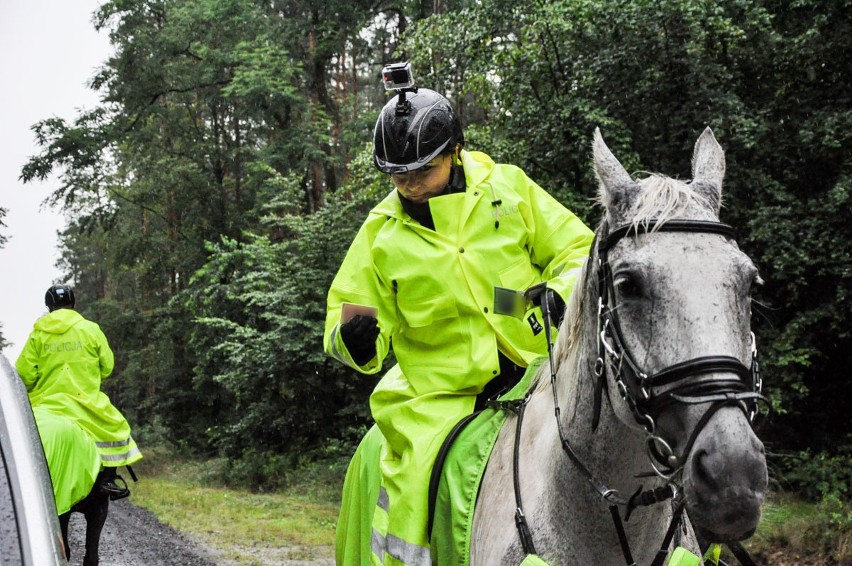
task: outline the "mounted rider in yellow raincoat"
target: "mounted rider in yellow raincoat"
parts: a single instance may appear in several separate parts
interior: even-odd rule
[[[392,345],[398,364],[386,373],[370,397],[372,415],[387,442],[381,453],[381,486],[372,524],[372,564],[431,565],[427,526],[429,477],[437,453],[448,431],[487,397],[516,382],[530,362],[547,353],[540,308],[531,308],[521,319],[494,313],[495,287],[523,290],[543,281],[562,298],[568,299],[594,235],[584,224],[515,166],[496,163],[484,153],[463,150],[464,139],[461,125],[449,100],[432,90],[422,88],[399,91],[382,110],[374,132],[374,162],[381,171],[389,174],[396,188],[371,211],[351,245],[329,291],[324,346],[329,355],[365,374],[378,373]],[[338,561],[349,565],[356,561],[346,550],[338,548]]]
[[[114,357],[105,336],[97,324],[87,320],[74,309],[75,303],[73,290],[68,285],[53,285],[46,291],[45,300],[49,313],[35,322],[34,327],[16,362],[16,370],[25,384],[32,408],[50,412],[73,421],[94,440],[102,463],[102,470],[97,481],[99,486],[115,498],[125,496],[128,492],[126,488],[115,484],[117,467],[130,465],[141,459],[142,455],[131,435],[131,429],[126,419],[100,388],[102,380],[113,372]]]

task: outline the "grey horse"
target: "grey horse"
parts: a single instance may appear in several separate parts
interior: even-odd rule
[[[731,228],[719,222],[725,154],[708,127],[697,140],[693,157],[693,180],[688,183],[655,174],[635,182],[613,155],[596,129],[593,145],[595,171],[600,182],[599,201],[606,211],[591,256],[569,305],[551,359],[542,369],[538,384],[525,406],[521,430],[514,415],[503,426],[481,482],[471,538],[471,565],[517,564],[532,550],[549,564],[582,565],[654,564],[678,545],[700,556],[699,542],[735,543],[752,535],[758,524],[768,480],[764,450],[750,423],[762,398],[754,338],[750,328],[752,286],[760,281],[756,268],[735,243]],[[517,508],[522,507],[522,529],[518,529]],[[515,435],[520,434],[518,456],[514,456]],[[515,494],[513,474],[520,488]]]

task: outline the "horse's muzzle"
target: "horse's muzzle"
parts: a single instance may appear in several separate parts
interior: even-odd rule
[[[722,410],[713,417],[697,439],[684,468],[683,484],[688,514],[693,525],[697,531],[714,542],[733,542],[745,539],[753,534],[759,522],[768,482],[768,477],[763,443],[755,436],[748,421],[739,409]]]

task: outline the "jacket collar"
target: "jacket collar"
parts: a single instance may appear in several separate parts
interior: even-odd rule
[[[476,187],[489,177],[495,165],[494,161],[487,155],[481,152],[461,150],[461,158],[464,169],[467,188]],[[397,190],[394,188],[384,199],[373,208],[372,212],[379,215],[402,219],[409,217],[404,213]]]

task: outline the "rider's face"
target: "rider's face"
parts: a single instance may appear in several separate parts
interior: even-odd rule
[[[395,173],[391,175],[394,184],[400,193],[409,200],[418,203],[422,203],[435,196],[441,195],[449,182],[452,163],[452,154],[444,154],[437,157],[419,169],[404,173]]]

